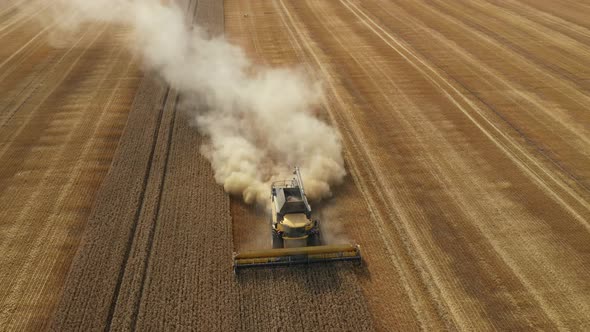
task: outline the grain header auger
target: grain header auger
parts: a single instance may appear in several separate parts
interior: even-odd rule
[[[299,168],[295,167],[293,174],[293,179],[275,182],[271,184],[271,205],[272,249],[262,249],[233,253],[234,273],[242,268],[249,267],[299,264],[332,261],[361,261],[360,247],[355,244],[323,245],[321,239],[319,221],[312,219],[310,206],[306,197]]]

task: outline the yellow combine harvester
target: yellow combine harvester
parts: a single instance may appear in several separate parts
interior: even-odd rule
[[[306,197],[299,169],[295,167],[294,178],[290,180],[274,182],[271,186],[272,240],[272,249],[253,250],[234,254],[234,271],[244,267],[284,265],[331,261],[353,260],[361,261],[360,246],[351,244],[335,245],[322,245],[318,220],[311,219],[311,208]]]

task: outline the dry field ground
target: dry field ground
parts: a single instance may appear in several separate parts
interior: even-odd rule
[[[81,240],[93,199],[109,168],[113,154],[126,123],[128,111],[135,97],[136,88],[141,78],[134,58],[118,46],[124,41],[126,33],[122,28],[103,25],[86,26],[67,46],[55,48],[47,42],[51,28],[41,28],[34,22],[49,5],[48,1],[30,1],[28,6],[18,9],[15,5],[27,2],[1,0],[0,5],[0,330],[37,330],[46,325],[57,302],[73,257]]]
[[[1,329],[56,330],[245,330],[590,330],[590,49],[590,7],[582,1],[516,0],[188,0],[180,1],[189,18],[242,46],[258,63],[272,66],[299,65],[325,82],[326,95],[322,115],[342,132],[349,175],[332,200],[323,204],[323,219],[336,239],[360,243],[365,261],[363,268],[346,264],[245,271],[236,277],[231,270],[231,252],[269,243],[259,241],[257,232],[266,232],[263,213],[228,197],[214,181],[208,162],[198,153],[202,138],[178,107],[184,96],[138,69],[137,61],[121,47],[127,32],[119,26],[89,25],[68,45],[56,48],[46,43],[51,27],[41,29],[32,22],[48,2],[34,1],[23,10],[16,10],[17,0],[0,2],[0,323]]]

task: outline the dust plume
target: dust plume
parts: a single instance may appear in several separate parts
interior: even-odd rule
[[[166,4],[158,0],[57,0],[52,22],[62,31],[71,33],[86,23],[100,21],[129,26],[134,32],[129,45],[141,58],[147,68],[156,72],[172,86],[188,98],[190,111],[198,130],[209,139],[200,149],[212,164],[216,180],[229,193],[241,195],[247,203],[264,202],[268,199],[270,181],[290,178],[292,166],[301,166],[307,192],[311,200],[331,196],[330,187],[342,181],[344,174],[341,141],[338,132],[315,115],[323,98],[321,84],[311,78],[300,69],[255,66],[242,49],[229,43],[222,37],[210,37],[198,26],[188,24],[182,9],[170,1]],[[64,18],[62,13],[71,13]]]

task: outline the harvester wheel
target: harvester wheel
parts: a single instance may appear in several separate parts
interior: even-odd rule
[[[308,246],[318,246],[322,245],[320,233],[315,233],[308,236]]]
[[[272,231],[272,248],[274,249],[279,248],[283,248],[284,246],[283,240],[281,236],[274,231]]]

